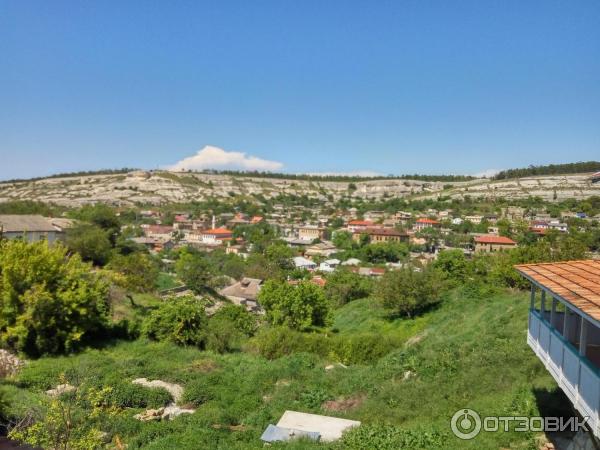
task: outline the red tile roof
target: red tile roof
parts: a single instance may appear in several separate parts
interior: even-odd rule
[[[431,219],[427,218],[421,218],[416,221],[417,223],[426,224],[438,224],[441,223],[436,220]]]
[[[568,302],[594,319],[600,320],[600,260],[580,260],[555,263],[525,264],[515,266],[516,270],[529,279],[548,290],[552,293]]]
[[[232,235],[233,231],[223,228],[218,228],[214,229],[210,229],[202,231],[202,234],[209,235]]]
[[[353,220],[348,222],[348,225],[357,225],[368,226],[373,225],[373,222],[369,220]]]
[[[516,245],[516,242],[508,237],[491,235],[482,235],[475,238],[475,243],[489,244],[512,245]]]
[[[172,226],[162,225],[149,225],[146,229],[146,233],[151,234],[164,234],[173,232],[173,228]]]

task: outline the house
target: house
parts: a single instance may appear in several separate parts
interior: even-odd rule
[[[170,238],[166,238],[161,236],[154,236],[152,237],[142,236],[140,237],[134,237],[130,239],[132,241],[147,248],[151,251],[155,252],[159,252],[164,249],[170,249],[174,248],[174,243]]]
[[[318,269],[319,271],[328,272],[333,272],[340,265],[341,261],[337,259],[331,259],[324,261],[319,265]]]
[[[324,241],[314,244],[310,245],[306,248],[305,255],[310,256],[323,256],[328,257],[337,252],[338,251],[334,244],[328,241]]]
[[[475,252],[488,252],[486,253],[501,251],[514,248],[518,245],[516,242],[509,238],[504,236],[488,235],[481,235],[475,237]]]
[[[247,219],[246,215],[241,213],[237,213],[232,219],[228,220],[226,224],[228,227],[233,228],[239,225],[246,225],[250,223],[250,220]]]
[[[548,227],[551,229],[556,230],[563,233],[568,232],[568,226],[566,223],[562,223],[559,221],[555,219],[553,219],[548,223]]]
[[[305,225],[298,227],[298,239],[312,242],[313,241],[318,239],[322,239],[324,235],[324,228],[314,225]]]
[[[397,211],[394,215],[394,218],[400,221],[406,221],[411,219],[412,217],[412,213],[408,212],[401,211]]]
[[[298,256],[293,258],[293,260],[295,267],[301,269],[312,270],[316,269],[317,265],[316,263],[306,258],[301,256]]]
[[[463,219],[459,217],[458,217],[451,219],[451,223],[454,225],[459,225],[463,223]]]
[[[364,215],[365,220],[369,220],[374,222],[382,219],[386,216],[384,211],[367,211]]]
[[[144,234],[148,237],[157,237],[168,239],[172,237],[174,229],[172,226],[162,225],[149,225],[143,228]]]
[[[219,294],[227,298],[235,304],[246,307],[248,311],[261,313],[262,309],[258,302],[258,294],[263,284],[263,280],[254,278],[244,277],[242,280],[220,290]]]
[[[358,266],[361,262],[362,261],[356,258],[350,258],[345,261],[341,263],[341,265],[346,266]]]
[[[439,220],[446,220],[450,218],[451,211],[449,210],[442,210],[444,211],[439,211],[437,216]]]
[[[499,227],[495,226],[488,226],[487,229],[487,233],[490,235],[498,236],[499,234]]]
[[[63,238],[64,234],[61,228],[53,225],[50,219],[45,218],[40,215],[0,215],[0,239],[22,239],[28,242],[36,242],[41,240],[45,240],[51,243]]]
[[[351,232],[352,233],[363,230],[367,228],[375,226],[373,222],[369,220],[352,220],[347,223],[347,231]]]
[[[539,230],[546,230],[550,227],[549,226],[548,222],[543,220],[535,220],[530,223],[530,228],[532,231]]]
[[[502,208],[502,217],[512,221],[520,221],[524,219],[525,211],[525,209],[521,207],[510,206],[506,208]]]
[[[214,228],[206,230],[200,232],[200,242],[207,245],[220,245],[228,241],[232,240],[233,236],[233,232],[231,230],[224,228]]]
[[[380,277],[384,275],[385,274],[385,270],[384,268],[372,267],[360,267],[356,268],[352,268],[351,270],[356,273],[363,276],[376,277]]]
[[[596,437],[600,438],[600,268],[600,261],[585,260],[553,263],[515,265],[516,270],[531,283],[531,292],[528,319],[527,343],[556,381],[558,385],[582,417],[588,417],[587,427]]]
[[[468,215],[464,217],[465,222],[466,221],[468,221],[472,223],[477,225],[482,223],[481,222],[483,221],[484,217],[480,215]]]
[[[414,226],[414,230],[417,231],[422,231],[427,228],[439,227],[442,225],[437,220],[426,218],[419,218],[416,222]]]
[[[360,241],[362,235],[368,235],[370,243],[389,242],[408,242],[409,236],[406,232],[400,231],[393,228],[386,228],[378,227],[376,228],[367,228],[363,230],[357,231],[353,233],[353,240]]]

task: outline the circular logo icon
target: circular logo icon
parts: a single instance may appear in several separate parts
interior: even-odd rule
[[[454,414],[451,420],[451,428],[454,435],[461,439],[466,440],[472,439],[478,435],[481,430],[482,423],[479,415],[477,412],[470,409],[461,409]]]

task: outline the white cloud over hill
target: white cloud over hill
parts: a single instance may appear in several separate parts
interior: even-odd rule
[[[281,162],[266,160],[240,152],[228,151],[222,149],[218,147],[207,145],[192,156],[182,159],[167,169],[174,171],[213,169],[226,169],[252,171],[275,171],[280,169],[284,166]]]

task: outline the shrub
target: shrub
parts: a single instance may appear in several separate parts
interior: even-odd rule
[[[389,338],[383,338],[380,334],[372,333],[365,333],[348,337],[336,335],[331,336],[321,333],[303,333],[282,327],[262,329],[248,344],[248,349],[255,352],[268,359],[275,359],[300,352],[310,353],[334,359],[345,364],[359,364],[368,363],[376,360],[398,347],[401,343]]]
[[[373,283],[371,279],[364,277],[345,269],[338,269],[327,278],[327,283],[325,286],[325,294],[333,303],[340,306],[354,300],[369,296],[373,287]]]
[[[151,313],[144,321],[142,325],[142,331],[145,336],[151,339],[160,341],[167,340],[180,345],[195,345],[203,348],[206,336],[207,319],[202,301],[199,300],[194,297],[189,296],[187,297],[171,298]]]
[[[283,281],[269,280],[264,285],[259,294],[259,301],[266,311],[266,318],[272,325],[283,325],[296,330],[306,330],[313,326],[326,326],[331,320],[330,306],[321,288],[307,281],[302,281],[295,286]]]
[[[149,388],[139,385],[126,382],[114,385],[110,394],[111,403],[120,408],[156,408],[167,405],[172,400],[171,396],[166,390],[157,388]]]
[[[385,274],[376,287],[375,291],[375,295],[382,303],[384,307],[396,314],[410,317],[416,313],[439,301],[439,296],[443,289],[443,283],[439,272],[432,267],[427,266],[424,270],[417,271],[414,267],[406,266],[399,270],[389,271]]]
[[[358,450],[367,449],[379,450],[420,449],[443,448],[448,436],[443,433],[433,429],[403,429],[395,426],[383,425],[362,425],[348,431],[344,434],[340,443],[342,448],[347,449],[356,449]]]
[[[0,308],[3,312],[0,316],[0,336],[3,344],[32,356],[70,352],[106,330],[109,320],[108,285],[95,272],[76,255],[68,257],[66,248],[60,245],[49,246],[45,241],[31,244],[17,240],[0,242]]]
[[[111,243],[107,232],[98,226],[91,224],[81,224],[69,229],[66,234],[66,243],[70,250],[77,252],[85,261],[90,261],[97,265],[103,265],[107,263],[110,257],[111,251]]]

